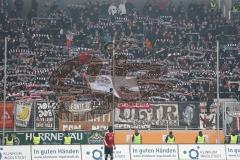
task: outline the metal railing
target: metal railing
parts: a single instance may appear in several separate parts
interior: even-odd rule
[[[5,113],[3,110],[5,104],[0,101],[1,108],[5,115],[10,115],[9,119],[5,118],[9,126],[4,128],[4,126],[1,127],[2,132],[9,131],[57,131],[66,130],[62,127],[65,125],[71,128],[67,129],[73,129],[75,124],[76,126],[86,123],[86,125],[91,125],[88,130],[96,129],[97,130],[104,130],[112,123],[117,130],[127,130],[135,128],[146,130],[203,130],[216,130],[216,109],[213,104],[210,108],[210,112],[206,107],[207,103],[205,102],[150,102],[152,105],[150,109],[120,109],[116,107],[114,111],[110,110],[105,114],[88,115],[93,105],[91,101],[87,102],[79,101],[66,101],[63,107],[62,102],[58,103],[57,101],[25,101],[7,102]],[[87,111],[81,110],[72,110],[71,107],[79,107],[89,105]],[[222,130],[223,126],[220,126],[219,130]],[[83,116],[89,117],[84,120]],[[82,120],[73,120],[75,119],[82,118]],[[78,128],[77,130],[81,130],[85,128]],[[129,126],[125,128],[120,126]],[[114,118],[110,115],[114,114]],[[63,116],[69,116],[64,118]]]

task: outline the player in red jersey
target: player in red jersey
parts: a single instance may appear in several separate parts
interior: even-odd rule
[[[109,159],[108,158],[108,154],[109,156],[110,154],[111,160],[113,160],[113,149],[116,149],[114,141],[114,136],[113,127],[111,126],[108,127],[108,132],[105,133],[104,141],[105,151],[104,149],[105,156],[105,160]]]

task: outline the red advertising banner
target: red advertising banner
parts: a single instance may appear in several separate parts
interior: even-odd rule
[[[140,102],[129,102],[125,103],[118,103],[117,107],[120,109],[129,109],[133,108],[138,109],[147,109],[151,108],[151,107],[150,103]]]
[[[5,118],[5,128],[14,128],[14,106],[13,102],[6,102]],[[0,126],[1,130],[3,128],[4,116],[4,103],[2,102],[0,102]]]

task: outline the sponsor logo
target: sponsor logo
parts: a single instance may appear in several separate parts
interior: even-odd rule
[[[195,150],[194,148],[193,148],[188,151],[183,151],[184,154],[188,154],[189,158],[193,159],[194,160],[200,159],[199,158],[199,151],[200,147],[198,145]]]
[[[214,147],[210,145],[198,145],[185,149],[180,153],[184,153],[179,155],[186,155],[183,157],[188,157],[189,159],[196,160],[200,159],[205,160],[213,160],[226,159],[225,154],[225,149],[224,145],[215,145]]]
[[[100,147],[100,149],[95,149],[91,151],[87,151],[86,154],[91,157],[92,157],[93,160],[102,160],[103,158],[103,147]]]
[[[96,132],[92,134],[88,139],[88,143],[91,144],[103,144],[103,140],[104,138],[100,133]]]

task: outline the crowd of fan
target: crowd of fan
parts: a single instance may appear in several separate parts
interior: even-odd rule
[[[160,96],[158,100],[175,101],[208,101],[213,99],[216,95],[216,45],[217,35],[222,36],[232,34],[236,35],[240,33],[240,22],[226,19],[219,10],[210,8],[209,6],[202,4],[176,5],[172,3],[154,4],[147,2],[144,7],[143,12],[136,9],[132,3],[124,1],[114,4],[104,1],[101,3],[97,1],[89,1],[83,4],[72,4],[64,7],[55,3],[51,5],[46,5],[48,12],[48,18],[44,19],[35,18],[39,12],[37,9],[37,1],[33,1],[36,3],[32,7],[27,20],[17,19],[12,18],[21,18],[22,7],[16,7],[24,4],[16,4],[15,10],[6,16],[3,12],[1,16],[0,29],[1,34],[0,45],[0,99],[3,100],[4,68],[4,37],[9,36],[8,46],[7,65],[7,99],[11,100],[27,98],[36,99],[44,99],[56,94],[49,86],[48,79],[53,71],[74,55],[78,54],[78,50],[88,48],[93,50],[102,57],[109,58],[109,54],[106,50],[106,44],[113,41],[114,38],[116,42],[131,40],[130,41],[135,44],[128,47],[117,46],[117,51],[126,53],[129,57],[129,62],[133,60],[141,60],[164,64],[167,68],[167,73],[158,76],[159,80],[163,80],[171,82],[173,89]],[[222,38],[221,45],[226,47],[221,49],[220,56],[220,85],[221,97],[227,98],[231,97],[240,98],[240,56],[239,43],[239,37],[229,39],[228,43],[236,43],[234,50],[228,50],[226,43],[223,44],[226,38]],[[72,74],[73,81],[82,81],[77,73]],[[66,82],[72,77],[67,77]],[[230,81],[236,82],[233,85]]]

